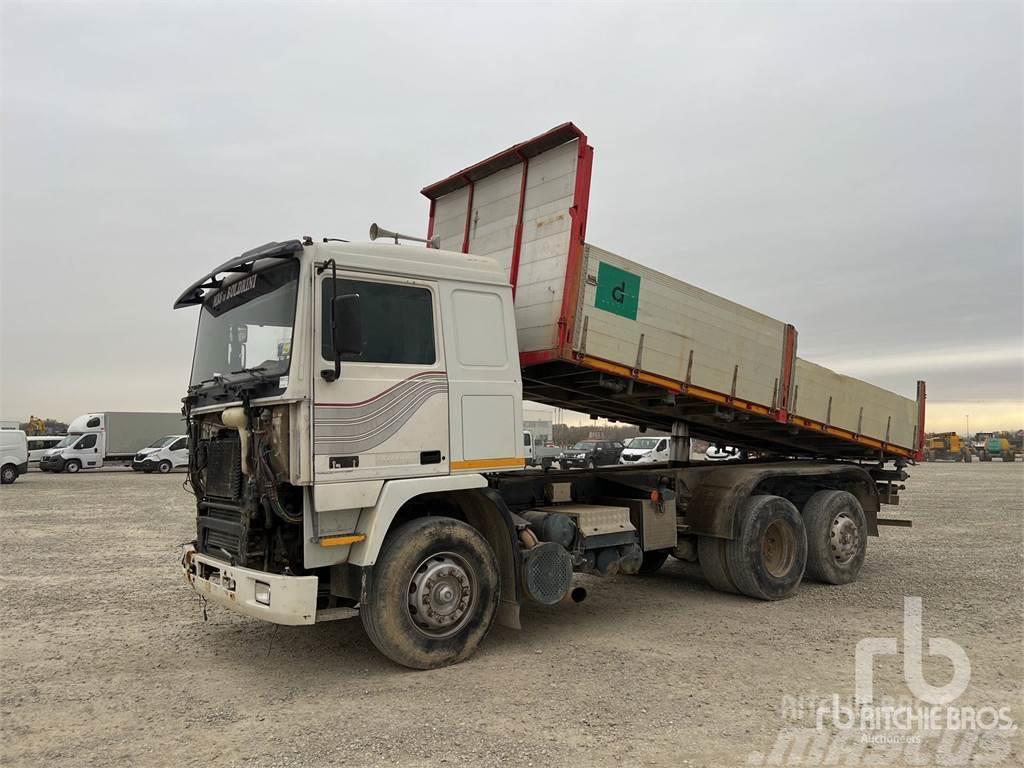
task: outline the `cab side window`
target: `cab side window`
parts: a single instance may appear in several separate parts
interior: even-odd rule
[[[424,287],[390,284],[339,278],[337,282],[337,295],[359,294],[362,314],[363,344],[360,354],[346,354],[341,357],[344,362],[353,362],[416,365],[432,365],[436,360],[433,305],[431,292]],[[334,294],[331,279],[323,280],[321,301],[322,311],[322,358],[332,361],[330,306]]]
[[[187,444],[187,438],[181,438],[176,441],[170,446],[170,450],[173,451],[182,450],[186,448]]]
[[[87,428],[95,428],[100,426],[100,417],[94,417],[89,419],[86,425]]]
[[[76,449],[87,449],[95,447],[97,442],[97,436],[94,434],[90,434],[84,436],[75,446]]]

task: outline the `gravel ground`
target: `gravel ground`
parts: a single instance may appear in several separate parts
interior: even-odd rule
[[[193,536],[191,497],[181,488],[182,475],[88,474],[56,476],[33,472],[0,490],[3,622],[0,630],[2,759],[7,766],[178,765],[256,766],[409,765],[577,765],[739,766],[793,762],[775,753],[790,727],[814,725],[794,704],[854,693],[854,646],[865,637],[901,636],[903,596],[923,597],[925,637],[947,637],[964,648],[971,662],[970,685],[954,706],[1010,707],[1013,719],[1022,717],[1022,508],[1024,466],[933,464],[914,468],[901,506],[885,512],[914,520],[914,528],[887,528],[870,545],[860,582],[840,588],[806,582],[794,599],[766,604],[711,591],[695,566],[673,561],[652,578],[583,579],[591,594],[583,605],[523,609],[523,632],[496,627],[474,658],[453,668],[415,673],[390,664],[370,647],[358,619],[301,628],[275,627],[211,607],[208,620],[177,572],[179,545]],[[1019,737],[973,731],[957,744],[968,751],[872,745],[843,756],[817,755],[826,764],[1021,764]],[[908,696],[901,660],[893,656],[875,662],[875,696]],[[926,657],[925,678],[941,686],[952,674],[948,661]],[[826,724],[825,739],[839,733]]]

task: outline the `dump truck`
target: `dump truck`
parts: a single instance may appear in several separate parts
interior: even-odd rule
[[[519,629],[522,605],[580,601],[587,593],[573,574],[642,576],[656,571],[670,556],[698,563],[712,588],[767,601],[792,596],[805,577],[833,585],[857,579],[870,537],[886,524],[907,524],[881,515],[881,505],[898,503],[908,465],[923,456],[925,387],[918,381],[913,400],[799,358],[795,327],[585,241],[593,149],[583,132],[569,122],[423,188],[429,203],[427,238],[411,238],[372,227],[370,237],[393,237],[393,242],[356,243],[307,237],[268,243],[217,265],[183,291],[174,307],[200,310],[191,379],[183,404],[190,440],[189,481],[196,498],[196,536],[181,558],[182,577],[206,601],[256,619],[295,626],[358,616],[374,646],[395,663],[422,670],[468,659],[495,622]],[[668,462],[564,470],[524,468],[523,398],[670,434]],[[758,459],[718,463],[689,461],[691,436],[742,448]]]
[[[969,463],[974,459],[969,443],[961,439],[956,432],[946,432],[936,434],[926,437],[924,449],[924,461],[952,461]]]

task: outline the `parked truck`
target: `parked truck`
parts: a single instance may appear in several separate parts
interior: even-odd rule
[[[1006,463],[1013,463],[1015,460],[1015,447],[1007,437],[993,435],[986,439],[979,453],[980,462],[990,462],[996,456]]]
[[[953,461],[970,463],[974,458],[968,441],[962,440],[956,432],[946,432],[936,434],[926,437],[924,451],[925,461]]]
[[[574,124],[565,124],[426,187],[430,208],[426,248],[389,243],[315,242],[310,238],[268,243],[216,266],[182,293],[174,306],[200,308],[191,380],[184,404],[191,450],[189,475],[197,506],[196,539],[183,550],[184,579],[206,600],[247,616],[292,626],[359,616],[372,643],[390,659],[412,668],[434,668],[468,658],[495,622],[519,629],[521,605],[584,598],[572,574],[645,574],[657,570],[670,555],[698,562],[713,588],[769,601],[791,596],[806,576],[832,585],[855,581],[865,557],[867,538],[879,533],[881,505],[897,503],[907,464],[923,456],[925,390],[919,381],[914,401],[798,358],[796,328],[585,242],[592,148]],[[547,471],[525,470],[522,398],[670,433],[669,461],[655,464]],[[690,435],[756,452],[757,461],[688,462]]]
[[[74,419],[68,428],[66,437],[40,458],[39,467],[42,471],[76,473],[82,470],[99,468],[108,465],[129,465],[139,449],[151,444],[157,437],[182,432],[183,421],[181,413],[139,412],[96,412],[85,414]]]
[[[558,447],[545,445],[535,437],[531,431],[525,429],[523,433],[524,455],[526,467],[540,467],[548,469],[555,463],[561,451]]]

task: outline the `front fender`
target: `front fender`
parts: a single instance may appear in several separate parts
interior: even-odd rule
[[[465,474],[386,481],[374,506],[363,510],[360,514],[356,530],[366,536],[365,540],[352,545],[347,562],[355,565],[368,566],[375,563],[387,532],[397,513],[407,501],[424,494],[485,488],[488,482],[481,474]]]

